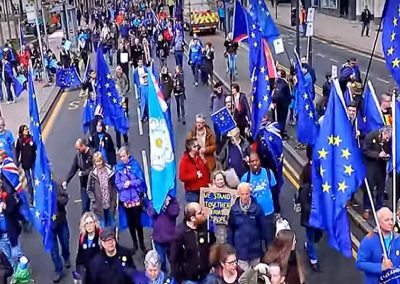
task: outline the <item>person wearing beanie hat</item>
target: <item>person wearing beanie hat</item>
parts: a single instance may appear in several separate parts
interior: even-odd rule
[[[114,283],[123,284],[131,284],[133,281],[135,270],[135,266],[129,249],[121,246],[117,243],[117,240],[115,228],[111,227],[105,227],[100,232],[100,241],[102,249],[90,262],[87,272],[87,275],[89,283],[104,284]]]

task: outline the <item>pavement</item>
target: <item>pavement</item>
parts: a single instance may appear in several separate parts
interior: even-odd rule
[[[1,112],[6,121],[7,128],[13,132],[15,139],[18,135],[18,127],[23,124],[29,125],[30,119],[28,113],[28,106],[29,100],[26,89],[16,100],[15,104],[6,104],[4,103],[0,105]],[[49,111],[60,94],[60,88],[54,85],[49,85],[43,82],[39,82],[35,81],[34,84],[41,120],[44,121]],[[61,42],[62,35],[62,31],[58,31],[49,36],[49,47],[56,53],[57,58],[58,56],[56,51]],[[2,83],[3,93],[6,97],[5,87]]]
[[[314,37],[332,44],[346,48],[349,48],[367,54],[371,54],[379,25],[377,25],[373,22],[371,22],[370,33],[370,37],[361,37],[361,31],[362,25],[360,21],[353,21],[328,15],[327,14],[319,13],[316,9],[314,20]],[[290,4],[284,3],[280,3],[276,9],[276,7],[272,7],[270,2],[266,2],[269,10],[278,26],[293,30],[296,28],[291,26],[290,18],[291,8]],[[381,31],[378,36],[378,43],[374,55],[379,58],[383,58],[383,52],[381,46]]]

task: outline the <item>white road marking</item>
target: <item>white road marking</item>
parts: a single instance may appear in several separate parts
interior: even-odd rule
[[[78,200],[74,200],[74,203],[78,203],[82,202],[81,199],[76,199]]]
[[[329,60],[335,63],[336,63],[340,62],[334,59],[330,58]]]
[[[315,54],[320,57],[325,58],[326,56],[320,53]]]
[[[390,82],[381,78],[377,77],[379,78],[376,79],[384,83],[389,84]]]
[[[361,74],[366,75],[366,71],[361,71],[360,70]]]
[[[137,107],[137,116],[138,122],[139,132],[140,136],[143,136],[143,125],[141,119],[141,113],[139,107]]]
[[[152,199],[150,187],[149,171],[146,152],[147,151],[143,150],[141,151],[142,157],[143,168],[144,170],[145,180],[148,190],[147,194],[149,199],[151,200]]]

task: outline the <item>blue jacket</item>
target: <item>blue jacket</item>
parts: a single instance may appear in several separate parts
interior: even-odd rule
[[[196,44],[192,44],[192,42],[189,46],[189,59],[192,65],[196,63],[200,65],[201,65],[203,60],[202,49],[200,42]]]
[[[262,248],[262,240],[263,236],[262,227],[262,220],[263,214],[261,209],[256,200],[252,197],[250,208],[247,213],[244,213],[240,206],[238,198],[232,207],[230,211],[228,225],[228,238],[227,236],[228,243],[232,245],[235,249],[239,260],[252,260],[261,257],[263,253]]]
[[[356,264],[356,268],[364,272],[365,277],[364,284],[379,284],[379,278],[382,273],[381,266],[383,258],[383,253],[378,234],[373,232],[366,235],[361,242],[360,246],[358,250],[358,254]],[[388,254],[389,259],[392,261],[394,267],[399,267],[400,263],[400,238],[398,234],[393,233],[393,238],[390,244],[390,248]]]
[[[120,160],[116,166],[116,186],[119,193],[119,201],[124,202],[135,202],[142,198],[140,196],[146,192],[146,185],[142,170],[138,162],[131,156],[127,164],[122,163]],[[130,180],[130,184],[129,188],[125,188],[124,184],[126,180]]]

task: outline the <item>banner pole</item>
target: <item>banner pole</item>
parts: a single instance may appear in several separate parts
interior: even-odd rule
[[[381,246],[382,246],[383,254],[385,259],[388,259],[388,257],[385,246],[381,229],[379,225],[379,224],[375,207],[370,189],[367,179],[365,178],[364,180],[366,188],[367,193],[370,201],[371,207],[373,214],[374,219],[377,227],[379,237]]]
[[[397,203],[396,181],[396,131],[396,127],[392,127],[392,157],[393,171],[392,180],[393,196],[392,194],[393,202],[393,221],[394,223],[396,219]],[[395,93],[392,96],[392,120],[394,125],[392,126],[395,126],[396,122],[396,116],[397,116],[396,112],[396,108],[395,106],[397,97]]]

